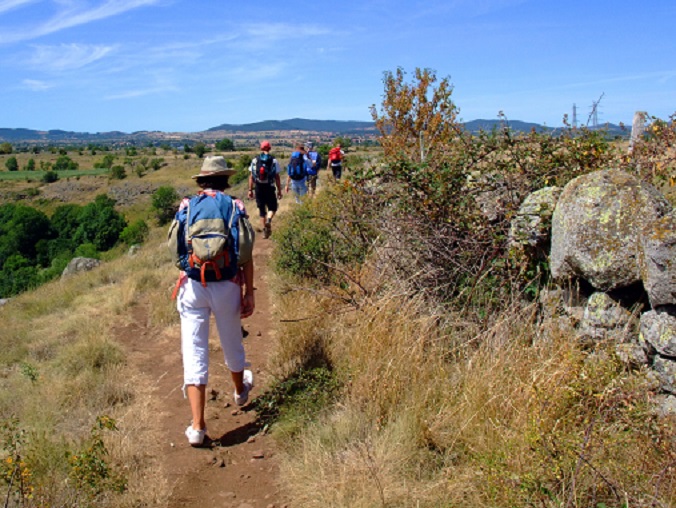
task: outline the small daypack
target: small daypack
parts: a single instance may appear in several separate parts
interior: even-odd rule
[[[254,173],[254,179],[257,183],[261,184],[265,183],[270,184],[272,183],[272,178],[273,166],[274,158],[270,155],[265,153],[261,153],[257,158],[256,163],[256,167]]]
[[[313,164],[308,167],[307,171],[308,175],[314,176],[318,174],[318,173],[321,168],[321,156],[318,152],[314,151],[310,151],[308,154],[309,161]]]
[[[304,179],[307,175],[306,170],[306,166],[303,154],[299,152],[293,152],[287,169],[289,177],[293,180],[297,180],[296,181]]]
[[[201,192],[189,199],[186,206],[181,206],[170,227],[168,235],[168,245],[174,264],[190,278],[201,282],[204,287],[209,282],[233,279],[237,274],[239,267],[251,260],[255,235],[252,227],[245,214],[231,197],[217,191]]]

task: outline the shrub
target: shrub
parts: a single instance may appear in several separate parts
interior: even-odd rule
[[[120,240],[128,245],[139,244],[143,243],[147,237],[149,230],[147,223],[143,219],[139,219],[127,226],[120,235]]]
[[[52,183],[58,180],[59,178],[59,174],[54,171],[49,170],[45,172],[41,179],[42,183]]]
[[[174,218],[179,202],[179,195],[173,187],[169,186],[161,186],[152,194],[152,208],[156,218],[160,226],[168,224]]]
[[[110,170],[110,178],[120,180],[126,178],[127,175],[124,166],[118,165],[114,165]]]

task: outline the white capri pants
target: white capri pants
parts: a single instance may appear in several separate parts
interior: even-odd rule
[[[207,385],[208,379],[209,349],[208,345],[210,316],[213,312],[226,364],[231,372],[240,372],[244,370],[246,363],[240,317],[241,305],[241,293],[239,284],[229,281],[208,282],[206,288],[198,281],[187,278],[181,286],[177,299],[177,306],[181,319],[182,352],[184,372],[184,385]]]

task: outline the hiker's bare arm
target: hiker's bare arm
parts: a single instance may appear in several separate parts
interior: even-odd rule
[[[282,188],[281,179],[279,174],[275,174],[275,182],[277,191],[277,195],[278,199],[281,199],[282,195]]]
[[[241,317],[244,318],[251,316],[254,312],[255,306],[254,287],[253,283],[254,277],[254,264],[252,260],[243,266],[242,268],[244,279],[244,293],[241,306]]]
[[[248,181],[248,197],[251,198],[253,197],[253,188],[254,184],[253,175],[250,173]]]

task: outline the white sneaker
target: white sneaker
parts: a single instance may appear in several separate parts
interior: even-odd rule
[[[191,446],[195,447],[200,446],[203,444],[206,432],[206,428],[199,430],[194,429],[191,423],[186,429],[185,434]]]
[[[243,370],[243,377],[244,391],[239,395],[236,390],[234,393],[234,397],[235,401],[238,406],[242,406],[246,404],[248,400],[250,390],[253,388],[254,384],[252,371],[248,370]]]

